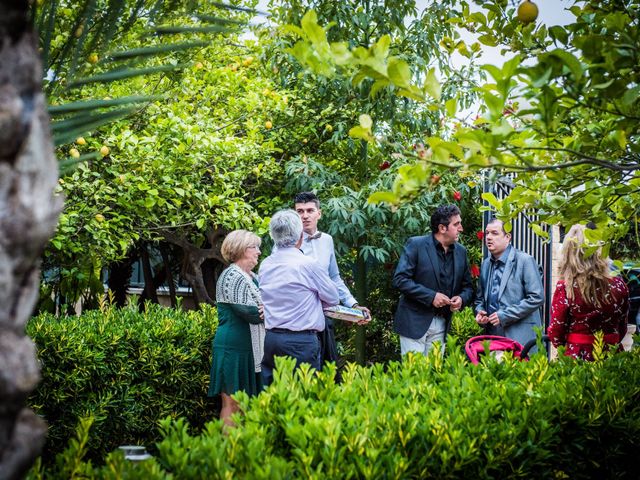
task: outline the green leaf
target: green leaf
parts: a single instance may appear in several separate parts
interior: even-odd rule
[[[409,65],[404,61],[394,58],[389,61],[388,70],[388,74],[389,78],[393,84],[399,87],[406,88],[410,85],[411,81],[411,73]]]
[[[398,199],[397,195],[392,192],[386,191],[379,191],[375,192],[369,196],[367,201],[372,204],[383,203],[387,203],[393,205],[397,203]]]
[[[433,98],[439,101],[441,94],[441,85],[436,76],[435,69],[431,68],[427,73],[425,80],[424,87],[424,91],[429,94]]]
[[[549,233],[542,228],[539,224],[535,223],[530,223],[530,227],[536,235],[548,240],[549,238]]]
[[[301,21],[301,26],[307,37],[313,44],[317,44],[326,43],[326,34],[324,29],[319,25],[318,25],[316,12],[314,10],[310,9],[303,17]]]
[[[561,60],[573,74],[577,81],[582,77],[583,73],[583,69],[582,65],[578,59],[571,53],[567,51],[560,49],[556,49],[542,56],[544,57],[553,56]]]
[[[455,98],[451,98],[445,102],[445,106],[447,113],[450,117],[454,117],[456,113],[457,109],[457,102]]]
[[[624,94],[622,98],[622,103],[626,106],[630,106],[637,102],[640,97],[640,85],[634,87],[627,90]]]
[[[486,201],[496,210],[501,210],[502,206],[502,201],[498,200],[496,196],[492,193],[490,192],[486,192],[481,195],[482,199]]]
[[[373,140],[373,136],[371,134],[370,130],[366,129],[361,126],[354,126],[348,131],[349,136],[353,138],[357,138],[365,140],[369,142]]]
[[[568,41],[568,34],[566,29],[558,25],[549,27],[549,34],[551,38],[556,40],[566,45]]]

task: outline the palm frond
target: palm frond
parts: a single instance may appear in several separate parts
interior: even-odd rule
[[[201,3],[195,0],[75,0],[70,3],[65,0],[51,0],[44,2],[32,2],[32,19],[40,33],[43,64],[46,77],[45,90],[49,95],[77,98],[77,93],[70,93],[75,89],[89,84],[114,82],[141,76],[164,74],[190,66],[183,57],[189,52],[208,46],[216,34],[238,31],[246,22],[246,13],[257,14],[255,9],[217,2]],[[55,119],[51,126],[55,145],[60,146],[107,124],[132,114],[140,109],[143,104],[161,99],[159,95],[140,95],[106,100],[91,99],[50,106],[49,113]],[[115,39],[123,38],[139,26],[143,31],[134,43],[142,42],[144,46],[117,51],[112,45]],[[89,154],[77,158],[64,159],[60,167],[70,167],[94,156]],[[97,60],[101,71],[95,75],[92,71]],[[224,18],[220,11],[228,12],[230,18]],[[154,36],[153,40],[144,38],[150,33]],[[171,57],[167,63],[166,55]]]
[[[59,172],[61,176],[68,174],[80,164],[86,161],[94,160],[98,159],[102,155],[97,151],[84,154],[77,158],[69,157],[64,159],[59,162]]]
[[[115,70],[89,77],[79,78],[69,83],[69,88],[77,87],[79,86],[97,82],[104,83],[145,75],[151,75],[157,73],[173,71],[190,66],[187,64],[167,64],[158,66],[136,69],[127,69],[129,68]]]
[[[85,133],[90,132],[102,126],[129,115],[137,110],[137,107],[129,107],[97,113],[95,111],[79,114],[63,120],[52,122],[51,127],[54,144],[57,146],[63,145],[72,141],[78,136]]]
[[[116,60],[120,60],[145,57],[157,55],[165,53],[175,52],[199,48],[207,46],[211,42],[205,41],[196,41],[192,42],[182,43],[165,44],[131,49],[124,51],[110,52],[106,54],[107,57]]]
[[[102,108],[106,108],[125,105],[128,104],[145,103],[163,99],[163,95],[147,95],[143,96],[130,96],[107,100],[93,100],[81,101],[58,105],[49,106],[48,111],[50,115],[55,115],[64,114],[81,111],[93,111]]]

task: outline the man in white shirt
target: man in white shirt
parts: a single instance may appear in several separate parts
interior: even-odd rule
[[[320,201],[314,192],[300,192],[294,198],[295,209],[302,221],[304,233],[301,248],[305,255],[315,259],[332,280],[338,290],[341,304],[348,307],[362,309],[365,313],[366,319],[358,324],[367,324],[370,319],[370,311],[365,307],[360,307],[341,277],[339,271],[336,259],[333,238],[328,234],[317,230],[318,222],[321,217]],[[321,336],[322,350],[322,363],[329,362],[337,362],[338,356],[333,321],[330,317],[326,317],[326,328]]]
[[[270,235],[276,247],[259,267],[259,280],[261,296],[263,301],[266,331],[262,364],[263,381],[267,386],[272,382],[276,356],[290,356],[296,359],[296,365],[307,363],[318,370],[322,367],[319,334],[326,329],[323,308],[339,304],[338,290],[327,274],[313,258],[305,256],[299,248],[302,241],[302,222],[294,210],[283,210],[274,215],[269,223]]]

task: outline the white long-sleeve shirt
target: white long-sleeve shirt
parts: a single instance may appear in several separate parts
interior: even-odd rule
[[[330,234],[323,233],[317,238],[308,241],[309,235],[305,232],[301,248],[305,255],[315,259],[329,276],[334,283],[339,293],[340,303],[345,306],[351,307],[357,303],[356,299],[352,295],[350,291],[340,276],[336,258],[333,239]]]
[[[323,268],[312,258],[307,256],[295,247],[276,249],[261,263],[258,274],[259,278],[260,290],[265,312],[265,326],[267,330],[274,328],[282,328],[295,331],[310,330],[323,331],[325,327],[325,320],[322,306],[333,306],[339,303],[338,290]]]

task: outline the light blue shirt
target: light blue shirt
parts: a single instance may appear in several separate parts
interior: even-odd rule
[[[301,249],[305,255],[315,259],[321,267],[329,276],[334,283],[339,293],[340,303],[345,306],[351,307],[357,303],[356,299],[351,295],[350,291],[342,279],[340,275],[335,254],[333,238],[328,234],[322,232],[319,238],[307,240],[309,236],[305,231]]]
[[[337,288],[326,272],[313,258],[305,256],[300,250],[294,247],[275,249],[261,264],[258,272],[261,295],[264,307],[265,329],[282,328],[295,331],[310,330],[322,331],[325,327],[325,320],[322,306],[332,306],[340,303]]]

